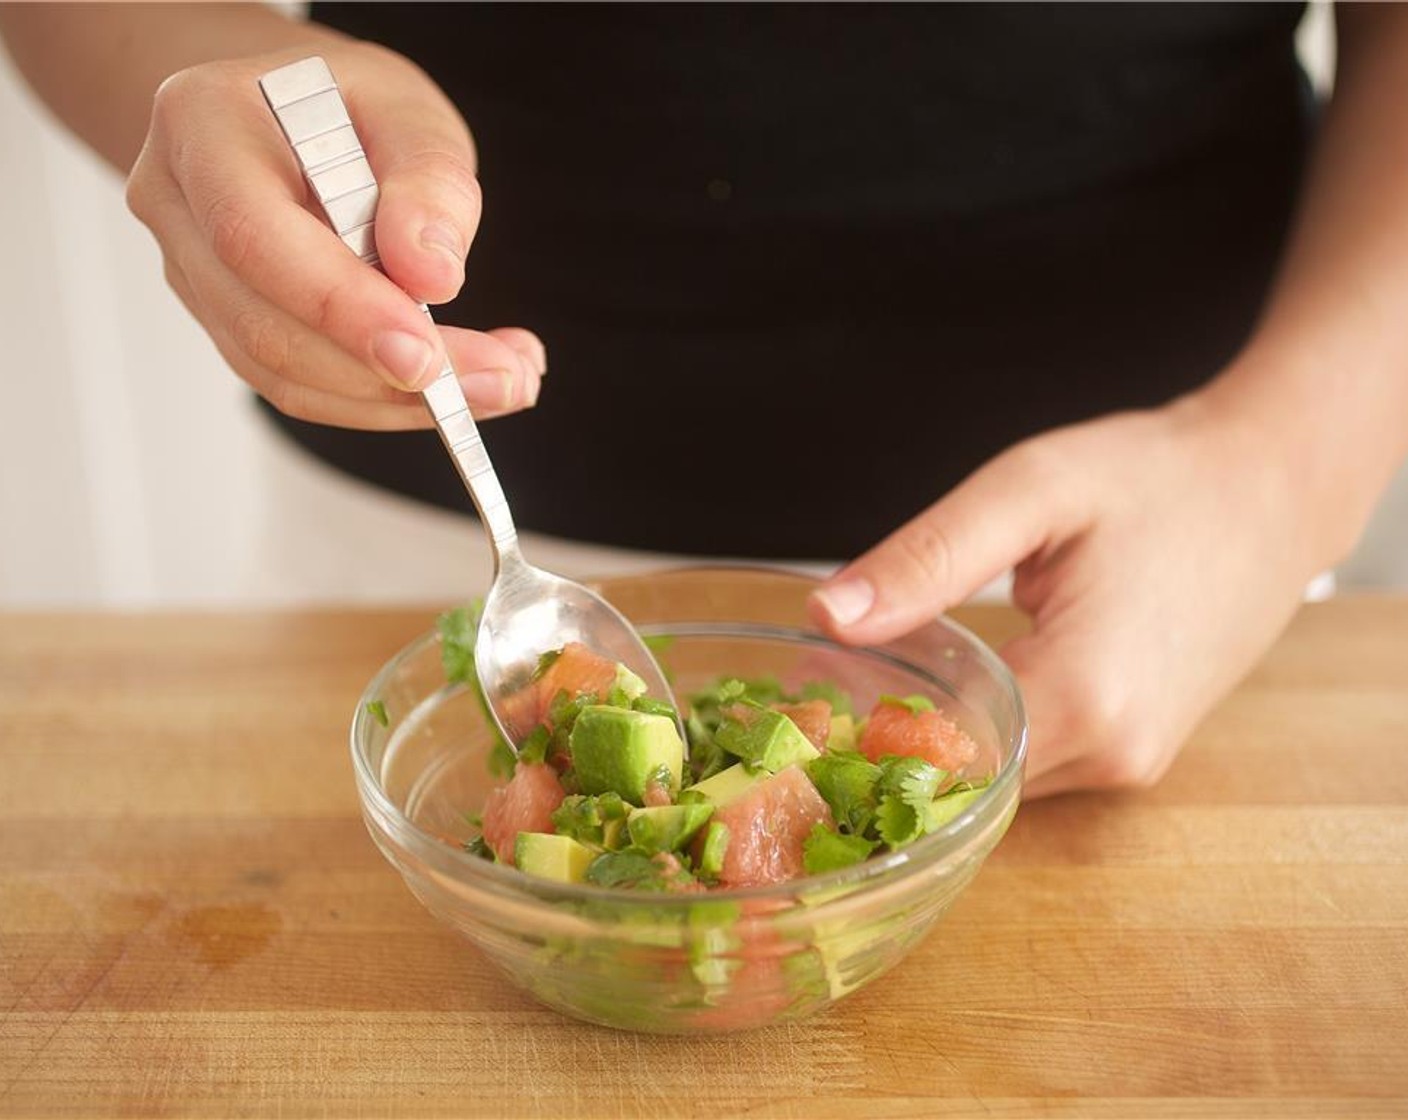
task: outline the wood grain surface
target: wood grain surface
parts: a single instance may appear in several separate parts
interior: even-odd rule
[[[371,844],[359,818],[345,738],[361,686],[388,655],[430,623],[432,611],[240,615],[0,615],[0,1115],[635,1117],[1408,1117],[1408,599],[1350,598],[1306,608],[1260,667],[1205,723],[1165,782],[1146,794],[1072,796],[1026,806],[980,877],[926,943],[893,972],[813,1021],[727,1038],[661,1039],[587,1027],[535,1006],[423,911]],[[990,641],[1013,632],[1018,616],[997,607],[958,612]]]

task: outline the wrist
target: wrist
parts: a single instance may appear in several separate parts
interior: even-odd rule
[[[1286,541],[1309,578],[1340,563],[1355,547],[1398,460],[1373,440],[1372,424],[1358,422],[1357,409],[1305,363],[1249,348],[1206,386],[1174,402],[1169,408],[1199,429],[1211,454],[1218,456],[1230,484],[1235,477],[1249,485],[1266,510],[1290,528]],[[1366,400],[1368,408],[1383,407]]]

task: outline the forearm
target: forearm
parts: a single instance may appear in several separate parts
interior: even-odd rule
[[[1339,11],[1340,55],[1337,89],[1320,135],[1292,241],[1262,319],[1243,355],[1202,396],[1253,422],[1244,436],[1280,456],[1307,518],[1314,564],[1334,564],[1352,547],[1389,479],[1408,454],[1408,7],[1388,5]]]
[[[124,174],[131,168],[147,132],[154,93],[165,77],[201,62],[288,49],[290,54],[344,40],[320,25],[296,22],[261,4],[43,4],[0,4],[0,35],[28,83],[63,123]]]

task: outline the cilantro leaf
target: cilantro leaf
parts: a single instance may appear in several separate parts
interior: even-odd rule
[[[694,781],[700,781],[724,769],[729,763],[728,757],[715,740],[712,731],[697,713],[692,713],[685,721],[686,734],[689,747],[688,755],[690,768]]]
[[[459,607],[442,613],[437,620],[437,629],[440,635],[442,664],[447,681],[454,683],[477,683],[474,662],[474,650],[481,607],[477,603],[467,607]]]
[[[365,707],[367,712],[381,727],[385,728],[389,727],[389,718],[386,707],[383,701],[379,700],[374,700],[367,703]]]
[[[924,821],[920,812],[897,795],[888,794],[881,798],[876,814],[876,830],[881,840],[893,850],[917,839],[924,831]]]
[[[839,828],[854,835],[863,835],[870,827],[878,802],[877,785],[882,773],[880,768],[858,753],[836,751],[823,754],[805,764],[806,773],[830,808]]]
[[[920,811],[931,800],[948,774],[923,758],[910,756],[888,755],[878,760],[882,775],[878,784],[879,794],[897,796]]]
[[[517,759],[511,745],[499,733],[476,673],[474,661],[474,651],[479,619],[482,612],[482,602],[476,602],[467,607],[458,607],[442,613],[437,619],[437,629],[440,635],[442,667],[447,681],[466,685],[472,689],[492,738],[486,766],[494,777],[506,779],[512,777]]]
[[[807,874],[816,874],[839,869],[864,861],[879,844],[860,835],[843,835],[821,823],[817,823],[803,843],[803,864]]]
[[[547,753],[570,756],[570,735],[583,708],[600,703],[596,693],[582,693],[572,697],[566,689],[559,689],[550,702],[546,719],[552,729],[550,742]]]
[[[878,702],[902,706],[908,709],[912,714],[917,715],[923,712],[934,711],[935,707],[934,703],[926,697],[919,695],[912,695],[904,697],[888,694],[880,696]]]
[[[684,885],[693,879],[677,860],[673,870],[663,862],[636,850],[627,849],[619,852],[606,852],[596,858],[587,868],[586,879],[598,886],[653,891],[667,891],[674,885]]]
[[[714,738],[720,748],[754,768],[759,764],[770,738],[771,726],[765,717],[770,714],[770,710],[760,703],[745,697],[732,704],[723,712],[714,733]]]

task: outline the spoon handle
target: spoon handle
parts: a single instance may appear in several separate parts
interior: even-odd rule
[[[273,112],[333,230],[361,260],[381,270],[373,229],[379,189],[330,69],[322,58],[313,56],[276,69],[259,78],[259,87]],[[517,555],[517,532],[505,496],[448,356],[438,378],[421,393],[443,442],[478,511],[493,546],[496,572],[507,555]],[[430,309],[421,303],[421,309],[430,320]]]

